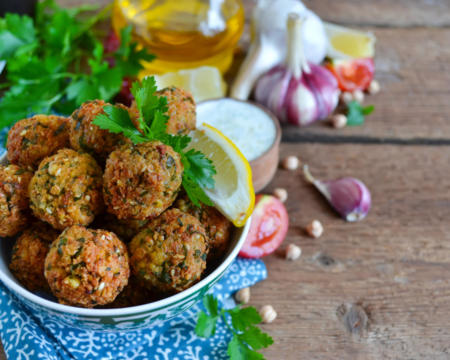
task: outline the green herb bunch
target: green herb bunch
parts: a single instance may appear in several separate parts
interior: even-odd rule
[[[69,9],[64,9],[56,5],[54,0],[46,0],[38,3],[35,19],[15,14],[6,14],[5,18],[0,18],[0,60],[6,60],[6,79],[0,86],[4,91],[3,97],[0,101],[0,128],[10,125],[15,121],[25,117],[32,113],[46,113],[55,112],[63,114],[69,114],[86,100],[97,99],[110,100],[121,90],[123,77],[135,77],[142,67],[141,60],[151,61],[154,57],[145,50],[138,50],[136,43],[131,41],[131,26],[122,30],[120,47],[112,54],[105,54],[104,47],[94,32],[93,26],[110,12],[108,7],[94,15],[88,16],[87,12],[97,7],[85,6]],[[110,67],[106,57],[113,58],[114,66]]]
[[[199,151],[187,148],[192,138],[186,135],[171,135],[167,133],[168,110],[166,97],[156,95],[157,87],[154,77],[147,77],[141,83],[137,81],[133,83],[131,91],[135,99],[137,108],[139,112],[138,124],[142,132],[138,131],[127,110],[116,106],[105,106],[103,114],[98,115],[92,123],[113,133],[122,133],[135,144],[157,140],[172,147],[180,156],[184,168],[182,182],[183,187],[192,202],[198,207],[202,203],[209,205],[214,205],[201,187],[211,189],[215,186],[214,176],[216,171],[212,161]]]
[[[195,331],[198,336],[206,338],[213,336],[215,333],[217,322],[223,321],[227,327],[233,334],[232,340],[228,343],[228,354],[231,360],[258,360],[265,359],[263,355],[256,351],[273,344],[273,339],[254,325],[260,324],[262,320],[256,309],[252,307],[241,308],[240,306],[230,309],[219,308],[219,301],[212,295],[208,295],[202,300],[207,312],[200,312],[199,314]]]

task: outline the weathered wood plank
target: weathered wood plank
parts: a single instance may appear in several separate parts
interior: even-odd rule
[[[418,147],[351,145],[282,144],[282,155],[294,154],[310,165],[311,171],[319,178],[333,178],[343,176],[354,176],[364,181],[372,191],[373,207],[368,217],[360,223],[349,224],[338,218],[323,199],[303,180],[301,174],[280,170],[267,191],[277,187],[287,188],[289,196],[287,203],[291,224],[285,245],[292,242],[302,247],[303,253],[299,261],[289,262],[276,255],[265,258],[269,274],[268,280],[253,287],[251,305],[273,304],[279,315],[275,322],[264,327],[275,337],[275,344],[266,351],[267,359],[446,359],[450,356],[448,316],[450,312],[450,237],[447,221],[450,215],[450,180],[448,176],[450,156],[450,147]],[[304,235],[304,226],[317,217],[324,224],[325,232],[321,238],[313,240]],[[367,327],[360,327],[364,320],[355,314],[367,315]],[[349,323],[355,327],[350,332]]]
[[[405,27],[428,26],[432,27],[445,26],[450,26],[450,2],[446,0],[378,0],[374,1],[368,0],[360,1],[362,0],[305,0],[305,5],[310,8],[322,17],[328,21],[351,25],[371,25],[383,27]]]

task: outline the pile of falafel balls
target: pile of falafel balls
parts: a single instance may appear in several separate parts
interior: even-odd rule
[[[0,237],[16,237],[11,256],[10,269],[23,286],[32,291],[51,291],[60,303],[82,307],[106,306],[111,307],[123,307],[144,304],[188,288],[200,279],[208,264],[217,263],[227,250],[232,225],[214,207],[195,207],[181,190],[183,168],[179,154],[158,140],[134,145],[124,136],[103,130],[92,123],[108,104],[100,100],[85,103],[68,118],[51,115],[37,115],[17,122],[9,132],[7,144],[8,165],[0,166]],[[195,104],[191,95],[183,90],[173,87],[159,91],[156,95],[168,97],[168,134],[186,134],[195,128]],[[117,105],[126,108],[137,127],[137,108]]]

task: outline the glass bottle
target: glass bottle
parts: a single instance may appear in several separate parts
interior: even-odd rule
[[[161,73],[206,65],[215,66],[223,73],[231,66],[233,51],[242,33],[244,25],[244,9],[241,0],[115,0],[112,21],[115,30],[118,34],[120,29],[130,24],[133,26],[133,36],[141,45],[146,47],[157,56],[156,60],[145,64],[147,74]]]

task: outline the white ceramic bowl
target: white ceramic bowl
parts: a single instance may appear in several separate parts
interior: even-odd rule
[[[238,254],[246,238],[250,225],[251,219],[248,219],[244,227],[233,229],[232,236],[229,249],[220,264],[200,281],[191,287],[181,292],[158,301],[139,306],[111,309],[87,309],[60,304],[29,291],[22,286],[11,273],[8,267],[10,255],[14,240],[9,238],[0,239],[0,279],[18,298],[22,303],[41,318],[49,317],[54,321],[71,326],[86,329],[112,331],[132,330],[151,326],[156,322],[164,321],[174,317],[188,309],[203,298],[205,294],[223,275]],[[0,158],[0,163],[5,163],[6,155]]]

